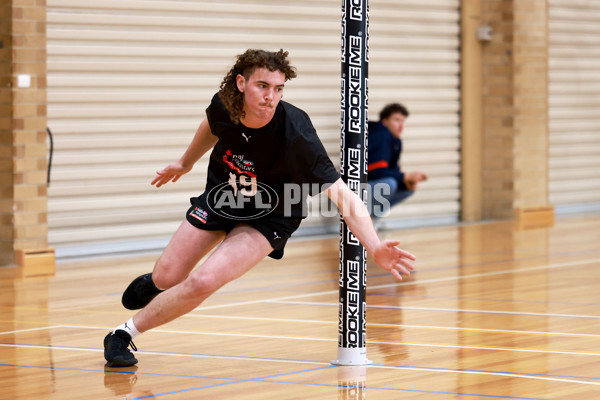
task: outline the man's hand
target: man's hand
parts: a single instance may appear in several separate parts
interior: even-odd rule
[[[184,174],[188,172],[193,168],[189,167],[185,167],[180,161],[167,165],[163,170],[161,170],[156,172],[157,176],[152,180],[151,184],[160,187],[165,184],[169,182],[175,182]]]
[[[346,223],[354,235],[358,238],[361,243],[373,257],[374,261],[382,268],[392,273],[397,279],[402,280],[402,274],[409,276],[414,267],[411,261],[415,261],[415,255],[396,247],[401,242],[385,240],[381,242],[374,228],[371,219],[363,201],[339,178],[336,182],[331,185],[326,191],[326,193],[332,201],[336,204]]]
[[[419,182],[426,181],[428,177],[427,176],[426,174],[420,171],[415,171],[413,172],[405,173],[404,178],[404,183],[408,190],[415,191]]]
[[[413,261],[417,258],[412,254],[397,247],[396,246],[401,242],[395,241],[383,240],[380,244],[372,253],[374,260],[379,266],[393,274],[398,280],[403,280],[402,275],[409,276],[411,271],[415,268],[411,261]]]

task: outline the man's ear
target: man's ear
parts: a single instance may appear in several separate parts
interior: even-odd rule
[[[244,92],[245,84],[246,81],[245,80],[244,76],[240,74],[239,73],[236,77],[236,82],[238,90],[242,93]]]

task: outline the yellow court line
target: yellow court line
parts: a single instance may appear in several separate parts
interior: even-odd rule
[[[502,372],[448,369],[425,367],[394,366],[380,365],[371,365],[367,368],[379,369],[412,370],[410,371],[432,373],[430,372],[461,374],[483,375],[500,376],[513,378],[541,380],[557,382],[570,383],[600,386],[600,382],[583,381],[579,380],[540,376],[523,373],[510,373]],[[246,357],[242,356],[227,356],[196,354],[174,353],[138,350],[138,354],[174,357],[197,358],[224,359],[229,360],[239,360],[257,362],[266,362],[322,365],[331,365],[331,362],[317,361],[310,361],[286,359]],[[91,352],[101,352],[104,351],[100,349],[82,348],[74,348],[55,345],[49,346],[54,350],[78,351]],[[0,343],[0,347],[35,348],[47,350],[48,346],[34,345],[23,346]]]
[[[419,285],[432,284],[469,279],[511,274],[544,270],[550,270],[558,268],[566,268],[579,266],[594,263],[600,263],[600,258],[595,259],[583,260],[530,267],[525,267],[508,270],[497,271],[459,275],[428,279],[397,282],[388,284],[384,284],[367,287],[367,291],[375,289]],[[201,305],[196,309],[204,310],[237,307],[262,303],[267,302],[273,302],[297,299],[310,297],[339,294],[339,290],[331,290],[329,291],[316,292],[297,295],[279,297],[268,299],[264,299],[223,304],[208,306]]]
[[[367,346],[370,344],[382,344],[404,346],[448,348],[474,349],[479,350],[501,351],[524,352],[528,352],[552,354],[582,355],[587,356],[600,356],[600,353],[587,352],[565,351],[530,348],[508,348],[496,346],[468,346],[445,344],[412,343],[404,342],[377,341],[367,339]],[[337,342],[337,339],[331,338],[301,337],[293,336],[266,335],[235,333],[209,332],[153,329],[152,332],[160,333],[183,334],[210,336],[237,337],[251,338],[270,339],[294,340],[305,341],[318,341]],[[109,330],[113,328],[105,327],[79,326],[74,325],[56,325],[49,328],[69,328],[99,330]]]
[[[420,325],[398,324],[374,323],[367,323],[367,327],[375,327],[396,329],[399,328],[422,329],[475,332],[490,333],[502,333],[520,335],[520,334],[529,335],[569,337],[600,337],[600,334],[571,333],[559,332],[528,331],[495,329],[456,327],[428,326]],[[337,325],[339,321],[308,320],[279,318],[239,316],[213,315],[209,314],[195,314],[191,313],[183,316],[189,318],[204,318],[227,319],[278,322],[300,323],[311,324]],[[0,323],[13,323],[56,326],[56,322],[52,323],[48,322],[34,321],[4,320],[0,320]],[[97,312],[108,314],[121,314],[117,312]],[[78,310],[63,310],[70,311],[81,313],[82,311]],[[97,313],[93,311],[83,311],[89,313]],[[0,332],[1,335],[7,332]],[[59,323],[60,326],[65,326]]]
[[[433,283],[438,283],[468,279],[510,274],[520,272],[527,272],[560,268],[574,267],[594,263],[600,263],[600,258],[595,259],[583,260],[530,267],[517,268],[510,270],[495,271],[437,278],[399,282],[388,284],[384,284],[367,287],[367,290],[395,287],[418,285]],[[233,307],[263,303],[282,301],[310,297],[338,294],[340,290],[332,290],[328,291],[314,292],[296,295],[262,299],[247,301],[205,306],[202,304],[195,309],[197,310],[206,310]],[[42,310],[49,310],[49,307],[12,307],[0,306],[0,309]],[[75,310],[71,308],[52,308],[53,312]],[[114,314],[121,314],[116,312],[92,311],[86,311],[88,312]],[[76,310],[79,312],[85,312],[82,310]]]
[[[0,323],[10,323],[33,324],[37,324],[56,325],[49,322],[33,321],[22,321],[16,320],[12,319],[14,320],[0,320]]]
[[[51,326],[46,326],[34,328],[21,329],[17,330],[0,332],[0,335],[16,334],[17,333],[31,332],[50,329],[60,327],[60,325],[49,325]]]
[[[102,314],[117,315],[128,314],[132,314],[134,311],[124,309],[119,311],[90,310],[76,308],[70,307],[57,308],[43,307],[24,307],[20,306],[10,307],[6,307],[0,306],[0,309],[6,309],[22,311],[48,311],[54,313],[67,312],[71,313]]]
[[[373,323],[367,322],[367,327],[398,328],[430,329],[441,330],[462,331],[496,333],[523,334],[538,335],[563,336],[568,337],[600,337],[600,334],[569,333],[557,332],[529,331],[495,329],[475,328],[453,327],[432,326],[399,324]],[[185,316],[192,317],[206,318],[227,319],[252,320],[278,322],[308,323],[325,324],[338,324],[338,321],[306,320],[279,318],[260,317],[238,316],[217,315],[205,314],[198,314],[190,313]]]

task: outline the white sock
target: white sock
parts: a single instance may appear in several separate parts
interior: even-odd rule
[[[127,332],[131,337],[132,339],[141,334],[142,333],[137,330],[133,321],[133,318],[130,318],[127,322],[115,328],[114,331],[118,330],[122,330]]]

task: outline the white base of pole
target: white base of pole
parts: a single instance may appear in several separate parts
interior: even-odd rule
[[[366,354],[366,348],[342,348],[338,347],[338,358],[332,361],[332,365],[349,366],[358,366],[371,365],[372,361],[368,360]]]

